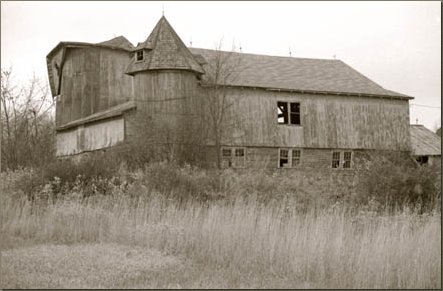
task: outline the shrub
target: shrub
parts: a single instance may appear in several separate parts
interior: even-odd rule
[[[406,207],[413,207],[420,212],[427,211],[431,211],[435,208],[440,206],[441,196],[441,180],[440,182],[441,169],[437,166],[421,166],[415,163],[409,155],[397,153],[374,154],[370,159],[366,160],[367,169],[361,172],[361,181],[356,203],[361,203],[366,204],[370,201],[378,203],[381,208],[386,207],[391,210]]]

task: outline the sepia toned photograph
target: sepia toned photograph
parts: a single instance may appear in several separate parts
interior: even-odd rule
[[[441,192],[441,1],[8,1],[1,1],[1,85],[0,202],[1,230],[0,289],[442,289]]]

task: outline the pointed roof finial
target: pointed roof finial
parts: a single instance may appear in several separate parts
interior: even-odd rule
[[[416,118],[416,124],[418,124],[418,118]]]
[[[292,54],[291,47],[289,47],[289,56],[292,57]]]
[[[164,16],[164,4],[162,4],[162,16]]]
[[[242,47],[240,42],[239,51],[242,52]]]
[[[191,36],[190,43],[190,47],[192,47],[192,38]]]

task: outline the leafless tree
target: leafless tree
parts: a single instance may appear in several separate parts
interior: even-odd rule
[[[34,76],[26,85],[20,86],[13,84],[11,68],[7,69],[1,68],[1,121],[2,125],[1,138],[1,169],[15,169],[19,167],[32,166],[36,166],[40,165],[53,156],[54,130],[53,111],[54,103],[49,93],[48,85],[43,83],[41,80]]]
[[[224,135],[229,129],[226,120],[227,114],[229,109],[233,104],[229,97],[230,86],[236,82],[240,74],[245,68],[242,62],[241,54],[234,52],[235,44],[231,52],[221,51],[222,41],[220,41],[215,52],[210,59],[206,59],[208,63],[204,66],[205,72],[202,82],[202,86],[206,89],[203,95],[206,113],[202,114],[202,120],[207,126],[217,152],[217,166],[220,170],[222,157],[221,149]]]

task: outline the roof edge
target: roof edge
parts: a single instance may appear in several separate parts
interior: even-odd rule
[[[328,95],[349,96],[360,97],[383,98],[394,99],[405,100],[409,100],[414,99],[414,97],[405,95],[401,96],[397,95],[388,95],[376,94],[362,93],[350,92],[328,91],[320,91],[312,90],[294,89],[280,88],[262,87],[258,86],[236,85],[224,85],[225,87],[240,88],[255,88],[262,89],[268,91],[287,92],[300,93],[304,93],[320,95]],[[201,86],[209,87],[213,85],[201,83]]]
[[[105,111],[95,113],[91,115],[84,118],[75,120],[63,125],[57,127],[56,130],[57,132],[70,129],[82,125],[114,117],[121,115],[126,111],[133,109],[137,107],[136,103],[133,101],[128,101],[121,104],[110,108]]]

